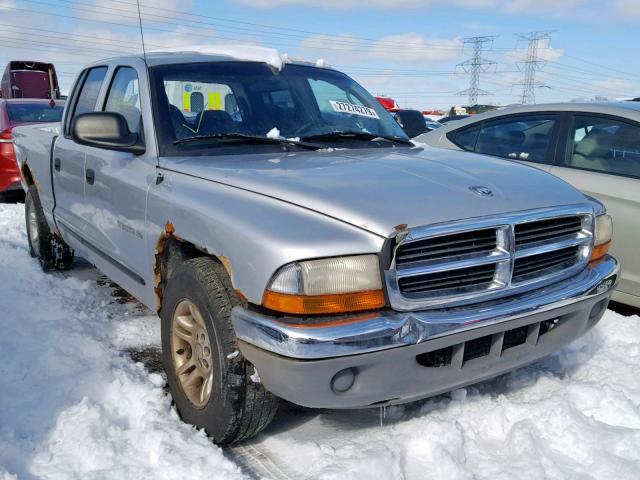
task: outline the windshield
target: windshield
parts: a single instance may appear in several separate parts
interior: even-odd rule
[[[345,148],[388,147],[408,142],[408,138],[396,122],[368,92],[349,77],[333,70],[299,65],[286,64],[282,71],[277,71],[262,63],[246,62],[212,62],[202,63],[161,65],[150,69],[156,103],[154,107],[161,155],[205,155],[266,152],[296,147],[295,142],[266,142],[257,144],[248,137],[297,140],[303,142],[307,139],[315,144]]]
[[[25,122],[59,122],[61,119],[63,108],[63,104],[57,102],[53,107],[48,103],[19,103],[7,102],[7,111],[9,119],[12,123]]]

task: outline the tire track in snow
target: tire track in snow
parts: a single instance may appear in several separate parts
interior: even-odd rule
[[[233,461],[241,466],[244,472],[249,474],[254,479],[261,479],[266,478],[274,480],[303,480],[298,477],[291,477],[282,470],[271,457],[259,450],[248,442],[240,442],[240,443],[226,447],[225,450],[230,456]]]

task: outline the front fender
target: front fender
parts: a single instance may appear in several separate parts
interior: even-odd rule
[[[367,253],[378,253],[383,249],[384,238],[325,215],[278,199],[234,187],[171,171],[164,171],[164,180],[158,185],[153,185],[149,190],[147,216],[147,232],[151,241],[160,239],[165,235],[167,223],[171,225],[173,235],[192,244],[197,248],[220,259],[230,274],[233,286],[251,303],[260,304],[266,286],[277,269],[286,263],[303,259]]]

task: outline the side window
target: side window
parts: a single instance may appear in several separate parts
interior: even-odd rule
[[[113,77],[109,90],[105,104],[104,111],[119,113],[123,115],[127,121],[128,127],[131,132],[139,133],[140,129],[141,114],[138,77],[135,69],[128,67],[118,67]]]
[[[452,142],[461,148],[468,151],[474,151],[480,129],[480,125],[461,129],[450,132],[447,136]]]
[[[86,76],[79,93],[73,114],[73,117],[80,114],[94,111],[96,107],[96,103],[99,95],[102,84],[107,72],[107,67],[97,67],[89,70]]]
[[[595,116],[586,116],[578,115],[574,117],[573,127],[569,134],[572,142],[566,164],[569,167],[599,171],[601,172],[640,178],[640,127],[621,120]]]
[[[475,152],[517,160],[522,160],[541,163],[547,163],[551,146],[556,120],[554,116],[547,116],[538,115],[534,116],[519,116],[487,121],[483,124],[476,143]]]

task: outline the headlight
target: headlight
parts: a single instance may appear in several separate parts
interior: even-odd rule
[[[590,261],[595,261],[603,257],[608,252],[613,233],[612,217],[607,214],[603,214],[596,217],[594,233],[594,246]]]
[[[378,259],[377,255],[360,255],[358,256],[342,257],[296,262],[284,266],[273,277],[263,297],[263,305],[270,309],[291,314],[318,314],[350,312],[382,308],[385,304]]]

